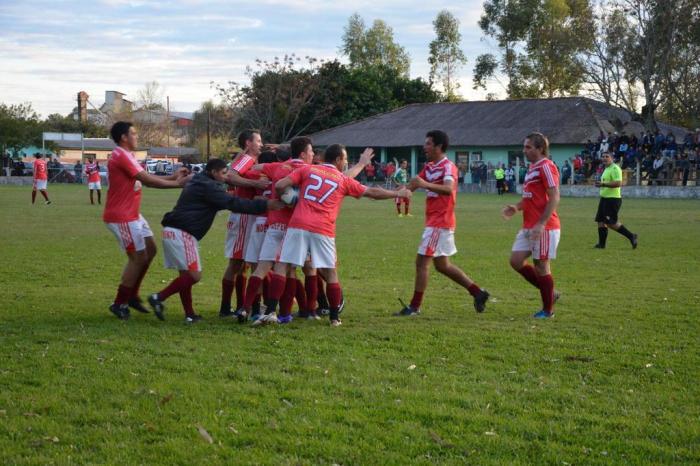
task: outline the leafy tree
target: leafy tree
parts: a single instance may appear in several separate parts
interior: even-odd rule
[[[343,44],[340,48],[341,53],[349,58],[351,68],[363,68],[371,66],[382,65],[393,68],[403,75],[408,77],[410,69],[410,58],[408,52],[394,40],[393,29],[382,20],[378,19],[374,21],[372,26],[368,30],[361,16],[356,13],[350,17],[342,38]]]
[[[25,146],[32,145],[40,145],[42,129],[39,117],[32,107],[31,103],[8,105],[0,103],[0,144],[3,149],[10,149],[11,152],[15,152]]]
[[[54,114],[50,114],[42,123],[42,127],[43,131],[48,132],[75,133],[83,133],[84,137],[91,138],[108,137],[109,133],[108,128],[91,122],[83,123],[69,116],[65,116],[56,113]]]
[[[452,15],[448,10],[440,11],[433,22],[436,38],[429,44],[430,54],[428,61],[431,66],[430,77],[430,82],[437,80],[441,81],[447,101],[454,101],[459,99],[457,92],[459,85],[456,79],[456,75],[461,65],[465,64],[467,60],[460,47],[461,35],[459,31],[459,20]]]

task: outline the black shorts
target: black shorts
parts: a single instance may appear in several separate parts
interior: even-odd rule
[[[618,213],[621,207],[622,202],[622,198],[600,198],[599,204],[595,219],[596,222],[603,223],[609,225],[615,225],[618,221]]]

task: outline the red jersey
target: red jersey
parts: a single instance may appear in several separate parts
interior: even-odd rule
[[[136,179],[136,175],[144,170],[131,152],[117,146],[110,155],[107,166],[108,170],[108,190],[105,208],[103,215],[103,220],[108,223],[119,223],[137,220],[140,214],[141,190],[141,182]]]
[[[523,189],[522,207],[523,213],[523,228],[528,229],[534,227],[542,215],[544,211],[549,198],[547,194],[547,189],[559,186],[559,173],[557,167],[551,160],[544,158],[537,162],[530,165],[524,180]],[[557,213],[553,212],[545,226],[545,230],[553,230],[560,229],[560,222]]]
[[[241,152],[234,158],[230,164],[229,169],[236,171],[240,176],[244,177],[256,163],[256,159],[245,153]],[[228,189],[229,193],[237,195],[242,198],[249,199],[253,199],[255,196],[255,188],[239,187],[229,186]]]
[[[47,162],[43,159],[36,159],[33,163],[33,180],[47,180]]]
[[[454,229],[456,225],[456,221],[454,211],[456,200],[457,184],[458,174],[456,165],[446,157],[437,162],[428,162],[418,176],[428,182],[436,184],[444,184],[448,181],[453,181],[452,192],[449,194],[438,194],[431,191],[427,191],[426,196],[426,213],[425,226],[432,227]]]
[[[295,170],[288,176],[299,189],[299,197],[288,226],[292,228],[301,229],[331,237],[335,237],[336,220],[344,197],[349,195],[358,198],[364,194],[367,187],[341,173],[334,165],[323,164],[321,165],[305,165]]]
[[[99,170],[99,165],[96,163],[87,163],[85,166],[85,173],[88,177],[88,183],[100,182],[101,180]]]
[[[269,178],[272,183],[269,189],[271,189],[271,199],[280,199],[274,188],[275,183],[279,180],[287,176],[296,169],[305,165],[303,161],[299,159],[292,159],[284,162],[264,163],[262,173]],[[276,211],[269,211],[267,215],[268,216],[267,225],[280,224],[287,225],[291,218],[294,208],[292,207],[287,207]]]

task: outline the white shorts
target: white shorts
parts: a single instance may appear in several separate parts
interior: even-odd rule
[[[418,250],[418,254],[429,257],[451,256],[457,253],[457,251],[454,239],[454,230],[445,228],[431,227],[426,227],[423,234]]]
[[[289,263],[298,266],[303,266],[310,254],[312,266],[315,268],[334,269],[336,266],[336,257],[335,238],[301,229],[292,228],[288,228],[285,235],[279,260],[282,263]]]
[[[47,180],[34,180],[33,186],[35,190],[46,190],[47,188]]]
[[[267,218],[263,216],[257,216],[252,228],[248,234],[249,238],[247,242],[246,249],[244,256],[245,261],[249,263],[257,263],[267,228],[266,224]]]
[[[249,225],[252,225],[256,216],[247,214],[231,213],[227,225],[227,231],[225,249],[225,257],[232,259],[244,259],[244,257],[249,236]]]
[[[145,250],[145,238],[154,236],[147,222],[141,214],[138,219],[134,221],[117,223],[105,223],[106,227],[114,234],[122,249],[127,252],[140,251]]]
[[[558,245],[560,238],[560,230],[544,230],[539,241],[530,241],[529,236],[530,229],[521,229],[517,234],[511,251],[527,251],[531,252],[534,259],[540,260],[555,259]]]
[[[170,227],[163,227],[162,235],[164,262],[165,267],[171,269],[193,271],[201,272],[201,262],[199,254],[199,247],[198,242],[195,237],[182,230]]]
[[[259,254],[259,261],[278,262],[281,253],[286,231],[286,225],[284,224],[277,223],[268,226]]]
[[[92,190],[101,190],[101,182],[99,181],[95,182],[89,182],[88,185],[89,189]]]

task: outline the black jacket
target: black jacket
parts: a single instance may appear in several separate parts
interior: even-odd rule
[[[170,227],[182,230],[194,236],[197,240],[201,240],[210,228],[218,211],[227,209],[234,212],[258,215],[267,211],[267,200],[247,200],[228,194],[224,184],[216,181],[203,172],[194,176],[185,186],[173,210],[165,214],[161,223],[165,227]]]

